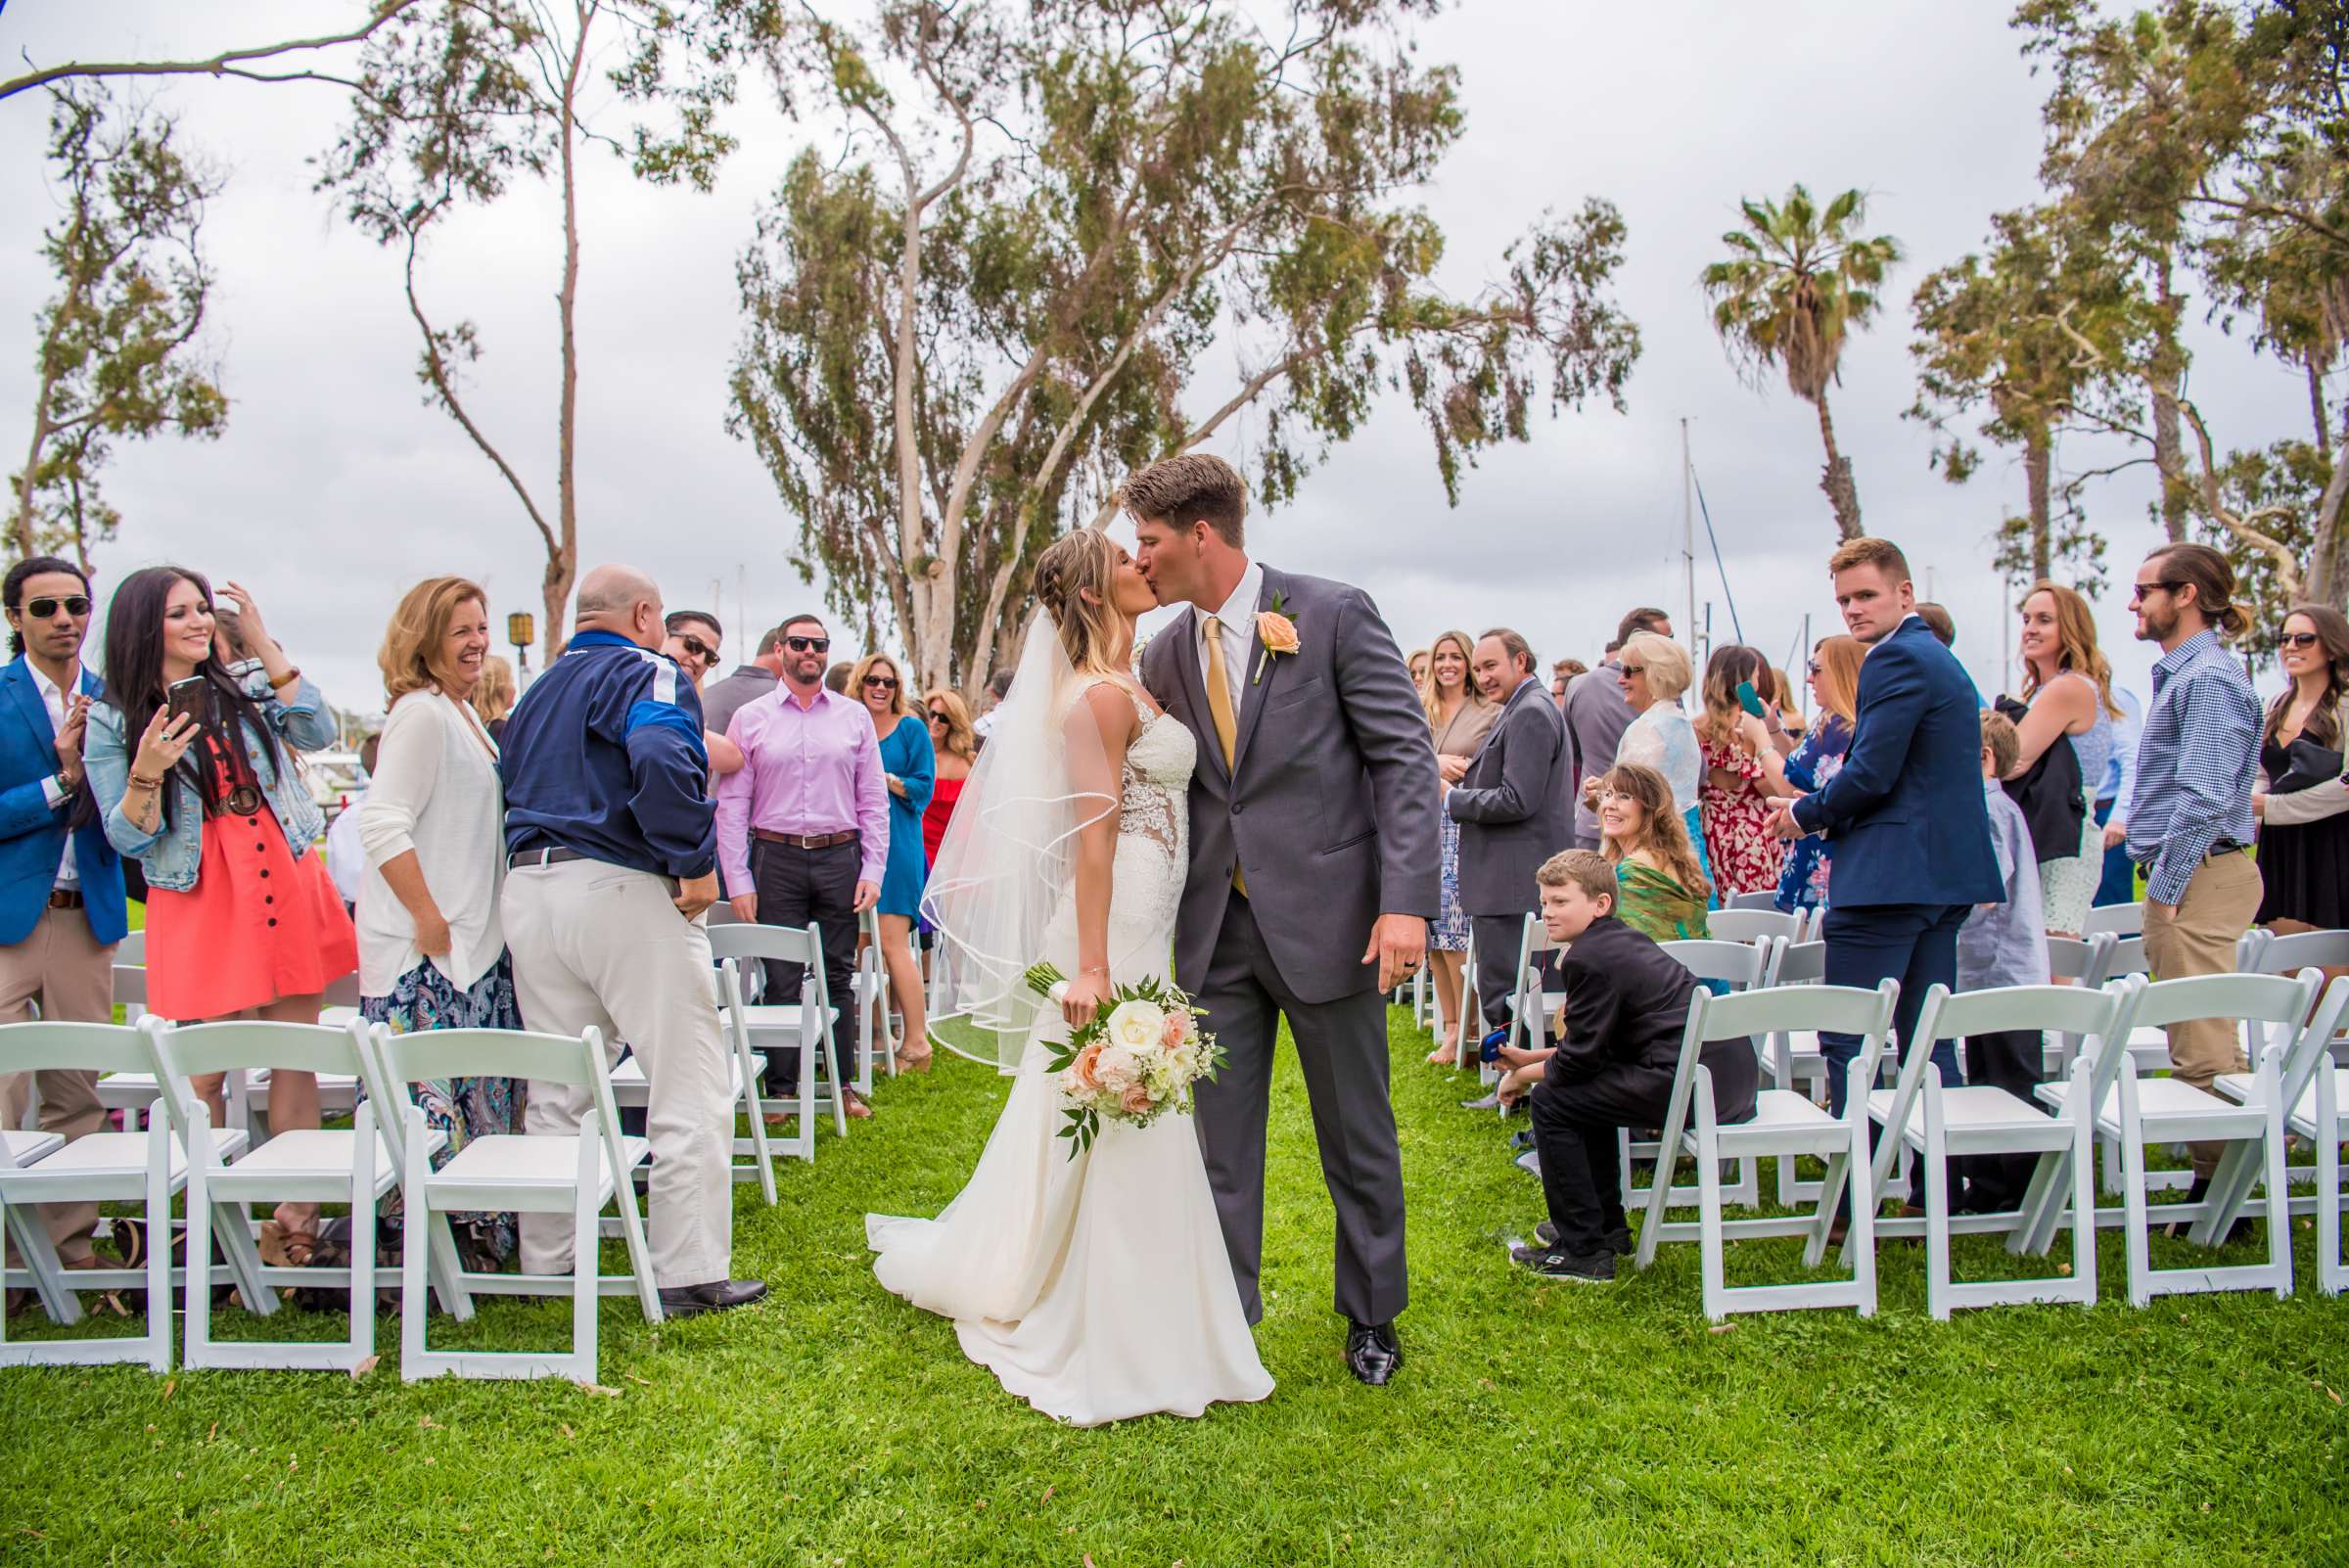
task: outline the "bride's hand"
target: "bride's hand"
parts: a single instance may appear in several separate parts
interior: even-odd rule
[[[1105,970],[1087,970],[1070,983],[1064,992],[1061,1006],[1064,1021],[1072,1031],[1083,1028],[1095,1018],[1111,993],[1111,987]]]

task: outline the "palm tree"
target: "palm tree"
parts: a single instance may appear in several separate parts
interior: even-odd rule
[[[1852,232],[1864,218],[1865,197],[1849,189],[1820,210],[1804,185],[1795,184],[1782,205],[1749,199],[1741,203],[1746,227],[1722,236],[1732,256],[1706,266],[1700,281],[1713,306],[1713,326],[1733,357],[1758,387],[1763,371],[1781,368],[1791,392],[1816,406],[1827,459],[1822,481],[1843,538],[1861,535],[1861,514],[1849,459],[1838,452],[1826,392],[1836,379],[1847,332],[1867,322],[1879,307],[1878,288],[1888,268],[1904,256],[1894,237],[1856,238]]]

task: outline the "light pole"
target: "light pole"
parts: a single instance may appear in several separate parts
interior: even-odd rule
[[[509,642],[516,651],[518,666],[518,676],[528,673],[528,652],[534,639],[534,617],[527,611],[509,614],[507,621],[507,634]]]

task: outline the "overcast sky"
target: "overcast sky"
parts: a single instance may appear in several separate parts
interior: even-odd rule
[[[1898,416],[1914,396],[1906,301],[1919,277],[1980,244],[1990,214],[2034,199],[2041,97],[1998,3],[1561,4],[1554,0],[1466,0],[1421,31],[1422,60],[1460,66],[1468,127],[1425,202],[1448,234],[1447,284],[1472,294],[1534,214],[1604,195],[1630,224],[1617,294],[1645,339],[1623,416],[1600,405],[1537,425],[1531,444],[1488,453],[1450,511],[1422,429],[1400,396],[1310,479],[1296,504],[1254,520],[1253,552],[1277,566],[1356,580],[1374,594],[1406,648],[1447,626],[1517,625],[1543,656],[1595,657],[1623,609],[1645,601],[1682,614],[1681,420],[1685,419],[1745,638],[1785,663],[1809,612],[1814,637],[1839,629],[1822,569],[1835,530],[1818,482],[1821,454],[1814,412],[1782,390],[1743,387],[1716,344],[1695,280],[1745,195],[1866,190],[1869,230],[1898,235],[1911,255],[1886,290],[1895,308],[1847,349],[1832,405],[1871,530],[1895,537],[1960,624],[1958,651],[1986,691],[2003,686],[2003,590],[1988,563],[1997,519],[2022,506],[2020,468],[1997,452],[1967,487],[1928,471],[1929,433]],[[168,558],[253,587],[280,641],[347,709],[381,708],[372,655],[391,603],[416,577],[453,570],[487,582],[496,614],[539,608],[540,546],[510,492],[451,422],[420,401],[395,257],[355,235],[311,188],[307,160],[329,144],[345,106],[334,88],[189,80],[154,89],[230,177],[206,229],[218,275],[210,334],[235,406],[221,441],[125,446],[105,484],[126,522],[98,564],[104,576]],[[781,119],[755,91],[733,121],[745,144],[711,196],[647,188],[600,156],[585,163],[579,488],[583,561],[628,559],[657,574],[672,607],[718,601],[732,644],[745,584],[751,631],[816,600],[785,565],[796,532],[753,451],[724,434],[724,377],[739,335],[733,269],[760,202],[812,128]],[[551,513],[554,498],[556,208],[546,191],[524,185],[503,205],[444,224],[425,285],[436,313],[477,321],[484,347],[471,402]],[[321,6],[284,0],[203,7],[161,0],[19,0],[0,17],[0,46],[11,60],[189,56],[320,28]],[[46,100],[23,94],[0,107],[0,319],[23,335],[0,390],[0,451],[21,452],[30,420],[32,317],[53,287],[36,250],[55,209],[41,164]],[[2231,444],[2261,444],[2306,427],[2300,377],[2199,328],[2192,391]],[[2107,653],[2141,692],[2149,661],[2120,603],[2138,557],[2157,538],[2142,470],[2091,492],[2118,584],[2099,610]],[[1721,639],[1733,629],[1700,524],[1698,596]],[[2094,467],[2087,450],[2065,450],[2060,467]],[[1218,448],[1244,457],[1244,429]]]

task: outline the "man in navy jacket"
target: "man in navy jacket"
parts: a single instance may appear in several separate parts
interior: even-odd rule
[[[1937,982],[1956,990],[1956,936],[1971,905],[2004,899],[1980,778],[1980,720],[1975,689],[1964,669],[1914,610],[1914,590],[1904,555],[1888,540],[1865,537],[1846,541],[1830,559],[1835,595],[1850,633],[1868,648],[1859,679],[1854,736],[1842,769],[1823,789],[1775,806],[1780,836],[1823,833],[1834,843],[1835,856],[1824,926],[1827,984],[1873,990],[1888,975],[1902,984],[1895,1028],[1905,1041],[1915,1023],[1926,990]],[[1847,1069],[1860,1050],[1858,1037],[1821,1032],[1833,1109],[1843,1113]],[[1945,1041],[1934,1053],[1946,1084],[1959,1082],[1954,1045]]]
[[[1,588],[16,657],[0,670],[0,1023],[23,1022],[37,1001],[43,1020],[104,1023],[112,1019],[114,956],[127,927],[122,863],[107,841],[83,774],[81,751],[88,706],[103,687],[79,663],[92,609],[88,582],[75,565],[55,557],[31,557],[10,570]],[[41,1128],[73,1140],[101,1128],[96,1071],[53,1070],[0,1079],[0,1126],[21,1127],[28,1091],[38,1084]],[[68,1267],[90,1267],[97,1205],[92,1203],[45,1205],[50,1236]]]

